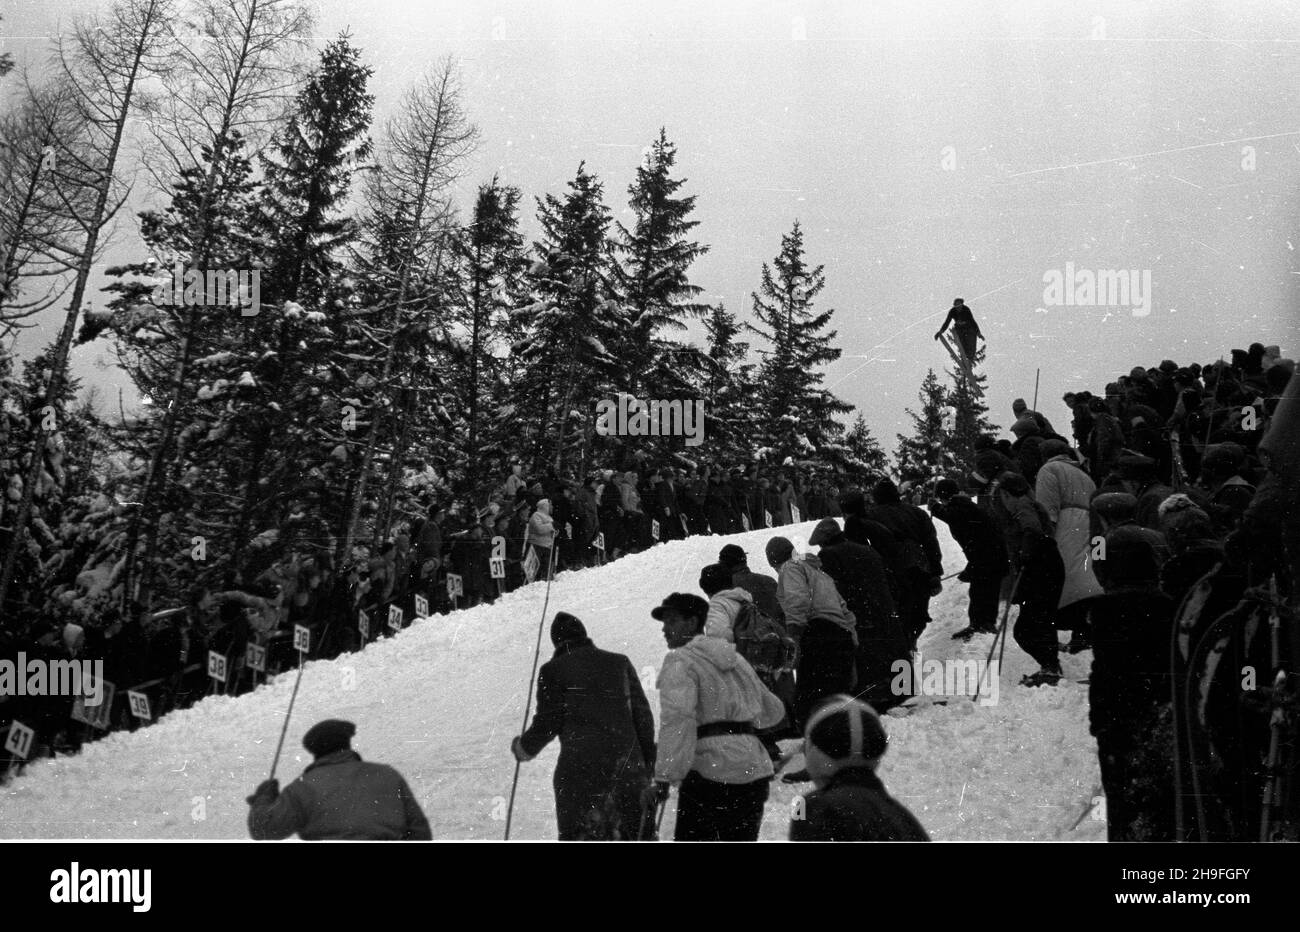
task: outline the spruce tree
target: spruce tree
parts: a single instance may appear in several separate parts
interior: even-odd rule
[[[748,328],[766,340],[770,347],[758,370],[758,397],[763,416],[757,436],[763,450],[778,463],[788,458],[805,459],[824,451],[833,454],[844,429],[836,416],[851,411],[852,407],[821,387],[824,377],[820,367],[839,358],[842,352],[831,344],[837,331],[827,329],[834,311],[815,312],[813,302],[825,286],[824,266],[810,267],[806,261],[801,227],[796,220],[790,233],[782,236],[781,250],[771,266],[763,263],[760,291],[753,294],[753,313],[759,324],[747,324]]]
[[[504,453],[503,446],[513,441],[512,424],[498,421],[500,406],[509,407],[514,371],[510,346],[524,334],[512,312],[526,302],[528,262],[518,224],[519,188],[501,184],[497,177],[478,189],[472,221],[458,232],[454,281],[453,310],[463,338],[463,364],[455,369],[458,420],[463,429],[453,433],[453,442],[463,437],[463,447],[456,468],[467,484],[481,492],[500,481],[500,477],[484,468],[484,453]]]
[[[754,401],[753,364],[746,362],[749,345],[737,339],[743,328],[735,316],[720,304],[711,308],[705,320],[707,366],[701,382],[701,394],[705,402],[707,458],[713,464],[722,465],[750,459],[752,455],[752,438],[757,419]]]
[[[954,412],[951,429],[946,446],[952,456],[954,469],[961,474],[968,474],[975,469],[975,441],[979,436],[994,434],[1000,429],[988,419],[988,407],[983,401],[987,375],[977,374],[970,380],[961,369],[948,371],[954,385],[947,393],[947,404]],[[973,362],[977,366],[983,362],[985,349],[981,346]]]
[[[918,395],[921,405],[919,413],[909,408],[905,410],[913,422],[912,436],[898,435],[898,444],[895,455],[895,468],[899,481],[922,482],[941,477],[953,465],[953,458],[946,448],[950,435],[945,423],[946,416],[947,392],[932,369],[927,372]]]
[[[595,404],[627,387],[627,366],[612,349],[623,343],[630,326],[629,315],[616,299],[611,277],[607,232],[610,221],[608,208],[603,204],[601,183],[580,164],[563,200],[551,194],[538,200],[538,217],[543,237],[533,246],[539,258],[528,274],[537,300],[520,312],[529,332],[519,346],[520,364],[525,367],[517,392],[531,437],[531,458],[535,464],[549,463],[558,470],[566,464],[584,466],[594,443]]]
[[[865,488],[888,472],[887,456],[876,439],[871,433],[862,415],[859,413],[845,436],[842,444],[845,451],[845,464],[843,471],[845,483]]]
[[[692,372],[699,372],[702,364],[698,354],[675,338],[685,330],[687,320],[701,318],[708,308],[696,300],[703,289],[689,281],[690,265],[709,249],[689,237],[699,222],[690,218],[695,205],[695,196],[677,196],[686,180],[672,177],[677,152],[663,128],[637,169],[635,181],[628,188],[630,208],[635,219],[631,230],[617,222],[614,249],[621,260],[614,265],[615,280],[632,321],[621,351],[628,368],[629,390],[646,398],[683,398]]]

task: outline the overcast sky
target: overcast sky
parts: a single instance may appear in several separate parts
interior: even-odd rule
[[[747,318],[761,263],[772,258],[794,219],[802,221],[809,261],[826,265],[822,307],[833,307],[844,358],[827,370],[827,386],[858,407],[890,453],[926,370],[949,362],[932,335],[955,295],[967,299],[989,340],[989,400],[998,423],[1008,427],[1012,398],[1033,396],[1035,369],[1041,366],[1040,408],[1062,428],[1068,421],[1059,396],[1072,387],[1097,389],[1135,364],[1207,361],[1257,340],[1298,355],[1296,181],[1300,175],[1300,10],[1283,2],[834,3],[492,2],[405,0],[319,0],[318,45],[347,28],[371,65],[380,120],[419,71],[446,52],[462,61],[468,110],[483,132],[459,201],[494,173],[526,193],[526,232],[536,233],[532,196],[561,192],[581,160],[605,182],[606,201],[620,216],[636,164],[662,124],[679,150],[679,171],[697,197],[697,236],[712,249],[692,270],[707,296]],[[1050,306],[1043,280],[1069,263],[1077,271],[1132,270],[1151,274],[1150,313],[1118,306]],[[4,46],[21,62],[36,63],[61,25],[97,0],[0,0]],[[78,374],[106,387],[125,383],[93,362],[103,348],[83,348],[75,355]],[[122,219],[116,248],[131,254],[134,220]],[[28,340],[50,340],[58,314],[53,314]]]

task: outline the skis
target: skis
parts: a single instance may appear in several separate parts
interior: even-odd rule
[[[942,344],[965,377],[968,386],[972,394],[978,398],[982,398],[983,391],[975,380],[971,363],[959,349],[951,342],[945,334],[938,334],[938,340]]]

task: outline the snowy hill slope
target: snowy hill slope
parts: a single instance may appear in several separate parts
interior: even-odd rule
[[[507,745],[520,730],[545,586],[537,583],[488,605],[418,622],[400,635],[369,646],[364,652],[307,665],[277,776],[286,784],[311,760],[300,744],[305,729],[323,717],[343,717],[357,722],[355,746],[363,757],[392,764],[407,776],[439,839],[500,839],[514,762]],[[291,673],[241,698],[213,697],[139,732],[113,734],[76,757],[40,761],[0,793],[0,836],[38,838],[245,838],[246,795],[266,777],[293,685]],[[1087,731],[1087,686],[1074,683],[1031,691],[1014,686],[1035,664],[1009,642],[998,705],[978,707],[963,699],[885,720],[892,742],[881,773],[890,790],[913,810],[934,839],[1103,840],[1105,824],[1088,816],[1070,830],[1100,786],[1093,741]],[[649,612],[669,591],[695,591],[699,571],[729,541],[744,546],[757,570],[770,529],[726,537],[697,537],[661,545],[602,568],[563,573],[553,582],[547,619],[561,608],[582,618],[598,646],[630,655],[658,714],[653,682],[666,648]],[[559,743],[522,768],[511,837],[550,840],[555,833],[551,779]],[[965,624],[965,587],[952,580],[931,604],[934,621],[920,641],[922,659],[985,656],[988,636],[963,646],[948,636]],[[761,836],[772,840],[786,837],[792,803],[801,786],[774,784]],[[948,573],[964,565],[959,550],[938,522]],[[1087,656],[1062,658],[1066,673],[1076,678],[1087,673]],[[802,549],[813,525],[780,529]],[[662,836],[670,838],[674,812],[670,804]]]

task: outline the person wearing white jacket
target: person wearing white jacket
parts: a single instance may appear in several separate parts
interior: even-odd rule
[[[555,532],[553,519],[551,515],[551,503],[549,499],[541,499],[529,521],[528,532],[528,542],[535,549],[539,564],[539,578],[546,579],[551,563],[551,550],[554,543]]]
[[[786,712],[780,700],[762,684],[755,671],[730,642],[703,634],[709,607],[704,599],[689,593],[672,593],[650,614],[661,623],[669,650],[657,682],[661,709],[654,784],[649,791],[654,801],[663,801],[672,785],[679,787],[675,841],[756,841],[774,770],[771,758],[755,733],[779,724]]]

